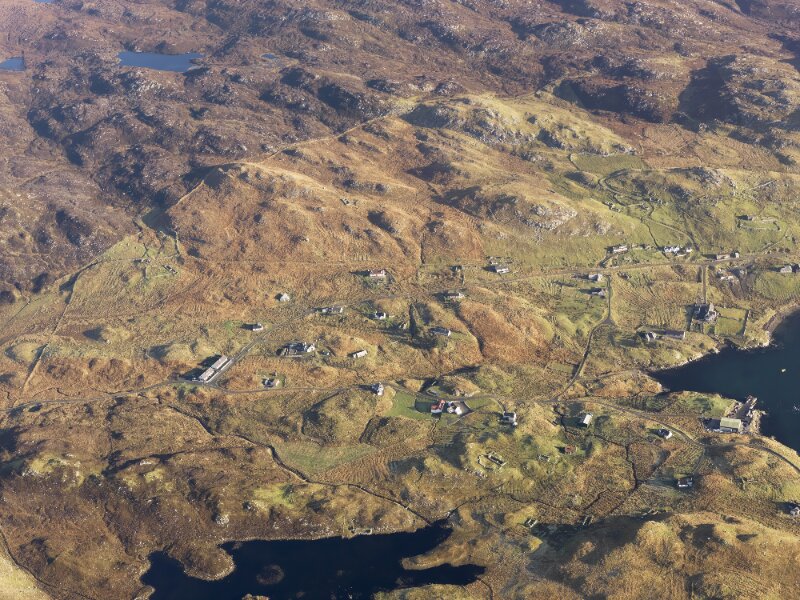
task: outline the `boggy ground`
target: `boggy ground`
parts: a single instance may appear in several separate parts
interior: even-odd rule
[[[348,12],[337,5],[165,4],[3,5],[21,40],[5,35],[9,53],[28,45],[29,72],[5,75],[9,114],[18,115],[7,162],[8,202],[3,224],[21,240],[4,261],[8,285],[0,306],[1,518],[5,550],[0,575],[11,597],[144,597],[139,580],[151,551],[165,549],[196,576],[219,577],[231,566],[216,544],[231,539],[351,535],[353,529],[408,530],[448,515],[456,532],[442,548],[413,562],[474,562],[487,566],[486,576],[465,590],[402,590],[387,597],[790,597],[796,587],[797,526],[784,512],[783,502],[799,497],[797,453],[759,436],[714,437],[701,430],[697,416],[723,414],[726,398],[663,392],[646,373],[698,357],[724,343],[763,344],[770,319],[799,300],[800,278],[776,270],[796,259],[798,179],[794,42],[777,34],[792,17],[792,5],[751,8],[600,3],[535,8],[367,2]],[[22,163],[33,186],[46,185],[40,154],[57,167],[54,185],[79,180],[88,194],[51,192],[84,211],[63,213],[43,255],[34,214],[58,214],[22,192]],[[210,59],[192,76],[120,69],[112,58],[121,47],[205,51]],[[195,386],[184,377],[221,352],[235,363],[211,385]],[[428,413],[435,394],[465,401],[471,413],[434,419]],[[714,326],[690,324],[691,306],[703,298],[719,306],[721,317]],[[637,61],[620,62],[612,48],[640,32],[650,33]],[[315,341],[319,351],[302,359],[279,357],[278,349],[293,340]],[[640,331],[691,328],[685,339],[644,343]],[[734,60],[708,60],[744,36],[750,45]],[[674,489],[674,478],[694,474],[698,484],[688,493]],[[498,423],[503,409],[519,413],[516,430]],[[672,244],[694,250],[677,258],[660,250]],[[385,282],[363,275],[377,267],[389,270]],[[587,410],[596,416],[588,431],[576,425]],[[282,386],[267,391],[261,381],[274,375]],[[387,386],[380,398],[367,387],[379,380]],[[491,272],[491,261],[510,267],[505,276]],[[629,252],[611,256],[608,247],[625,243]],[[655,435],[661,426],[676,432],[669,441]],[[336,305],[343,313],[322,315],[317,308]],[[500,469],[486,457],[491,451],[506,461]],[[366,64],[367,57],[383,56],[381,69]]]

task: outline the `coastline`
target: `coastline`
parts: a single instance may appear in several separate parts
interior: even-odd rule
[[[777,328],[784,320],[800,310],[800,302],[796,302],[791,304],[790,304],[776,310],[775,314],[768,320],[764,327],[764,331],[766,331],[770,341],[765,345],[769,345],[772,339],[772,335]]]

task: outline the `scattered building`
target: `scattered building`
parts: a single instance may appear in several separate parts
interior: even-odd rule
[[[432,415],[439,415],[446,411],[449,414],[454,414],[457,416],[461,416],[469,412],[469,409],[464,402],[458,401],[449,401],[442,399],[432,404],[430,410]]]
[[[371,270],[367,271],[367,276],[371,279],[386,279],[387,275],[387,271],[384,269],[378,269],[376,270]]]
[[[460,300],[465,297],[464,293],[460,291],[448,291],[443,294],[443,297],[447,300]]]
[[[222,355],[215,360],[213,364],[200,373],[198,376],[193,378],[193,381],[200,383],[210,383],[215,379],[231,365],[233,361],[225,355]]]
[[[693,315],[694,320],[709,323],[715,323],[718,317],[718,312],[716,311],[713,303],[700,303],[695,305]]]
[[[500,419],[501,424],[508,425],[515,427],[518,425],[517,416],[516,412],[504,411],[501,416]]]
[[[643,332],[639,332],[639,335],[647,342],[653,342],[657,340],[658,338],[658,334],[652,331],[645,331]]]
[[[506,274],[510,272],[510,268],[507,266],[498,264],[496,265],[492,265],[492,269],[495,273],[500,274]]]
[[[594,288],[589,291],[589,292],[591,296],[595,297],[606,298],[607,296],[607,290],[604,288]]]
[[[800,504],[796,501],[788,501],[787,504],[787,511],[790,516],[795,517],[800,516]]]
[[[671,430],[664,428],[662,428],[657,431],[658,435],[664,439],[670,439],[673,435],[672,431],[669,431]]]
[[[584,428],[588,428],[590,425],[593,418],[593,414],[589,413],[585,413],[579,417],[578,426]]]
[[[536,519],[532,517],[528,517],[523,523],[523,526],[531,530],[538,524],[538,519]]]
[[[666,254],[676,254],[680,252],[681,251],[681,247],[680,246],[676,246],[672,245],[674,246],[666,246],[662,248],[662,251]]]
[[[795,272],[796,270],[796,265],[787,264],[779,268],[779,273],[784,274],[791,274]]]
[[[622,244],[618,245],[615,245],[610,248],[612,254],[619,254],[623,253],[628,252],[629,248],[630,247],[626,244]]]
[[[447,404],[445,400],[439,400],[439,401],[431,405],[430,411],[432,415],[440,414],[444,412]]]
[[[741,420],[739,419],[727,417],[722,417],[719,422],[719,430],[724,433],[741,433],[743,425]]]
[[[383,396],[384,392],[384,385],[379,382],[374,384],[370,385],[370,390],[377,396]]]
[[[681,341],[685,340],[686,336],[686,331],[680,330],[664,330],[661,335],[664,337]]]
[[[384,312],[379,311],[374,313],[373,313],[372,317],[376,320],[385,320],[388,318],[388,314]]]
[[[316,348],[313,343],[299,342],[290,342],[279,350],[279,355],[287,357],[297,357],[309,354],[315,352]]]
[[[350,358],[355,359],[366,357],[368,354],[366,350],[365,349],[361,349],[350,354]]]
[[[577,449],[574,445],[566,445],[563,449],[564,454],[568,455],[572,455],[576,453]]]
[[[506,463],[502,456],[493,451],[486,454],[486,458],[493,463],[499,468],[502,468]]]
[[[325,315],[342,314],[344,311],[344,307],[340,306],[331,306],[329,307],[325,307],[318,309],[319,313]]]
[[[604,275],[601,273],[590,273],[587,278],[589,281],[596,282],[602,282],[604,279]]]
[[[694,483],[694,478],[690,476],[677,479],[676,484],[679,489],[689,489],[693,487]]]
[[[284,292],[277,295],[276,299],[280,302],[290,302],[291,300],[291,296],[287,293]]]
[[[440,326],[435,326],[430,329],[430,332],[434,335],[442,336],[447,337],[451,336],[451,330]]]
[[[271,377],[263,379],[263,384],[265,388],[272,389],[278,387],[280,384],[280,380],[276,377]]]
[[[264,325],[261,323],[254,323],[249,326],[250,330],[254,332],[260,332],[264,330]]]
[[[449,414],[454,414],[458,416],[461,416],[467,412],[467,406],[462,402],[455,401],[451,401],[446,403],[446,409]]]
[[[714,256],[715,260],[719,261],[722,260],[727,260],[731,258],[731,255],[727,253],[720,253],[715,255]]]

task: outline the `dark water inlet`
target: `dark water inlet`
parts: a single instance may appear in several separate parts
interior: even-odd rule
[[[248,594],[284,599],[299,598],[305,600],[368,599],[378,592],[435,584],[467,585],[474,582],[485,570],[477,565],[454,566],[447,564],[420,570],[405,569],[401,563],[402,559],[428,552],[443,542],[452,532],[442,524],[436,524],[413,532],[359,536],[351,538],[327,538],[316,540],[294,540],[229,542],[221,546],[233,559],[236,569],[225,578],[215,581],[206,581],[186,575],[179,562],[160,552],[150,555],[151,567],[142,578],[143,583],[156,589],[150,600],[239,600]]]
[[[121,66],[126,66],[146,68],[163,71],[176,72],[184,73],[194,66],[193,61],[204,57],[199,53],[169,54],[165,54],[149,52],[141,52],[123,51],[118,54]]]
[[[800,452],[800,311],[785,319],[774,331],[772,343],[768,347],[749,350],[726,348],[717,354],[711,355],[677,368],[653,374],[658,381],[673,391],[684,390],[718,394],[743,401],[749,394],[759,398],[757,407],[768,412],[762,423],[762,433],[774,437],[786,445]]]

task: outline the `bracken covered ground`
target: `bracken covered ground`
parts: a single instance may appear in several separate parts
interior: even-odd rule
[[[385,598],[787,598],[796,595],[800,528],[785,512],[784,502],[800,497],[800,459],[795,452],[757,434],[723,438],[703,431],[698,416],[721,416],[729,400],[663,390],[647,373],[699,357],[726,343],[763,344],[769,326],[800,299],[800,276],[777,271],[797,259],[800,139],[799,6],[793,2],[380,2],[114,2],[36,4],[17,0],[0,3],[0,58],[25,54],[26,72],[0,72],[3,147],[0,151],[0,404],[0,532],[0,598],[135,598],[152,592],[139,582],[151,552],[164,549],[198,577],[219,577],[231,567],[222,540],[350,535],[354,529],[410,530],[447,516],[455,532],[443,546],[412,564],[477,563],[488,568],[479,581],[462,589],[435,586],[384,594]],[[122,49],[206,54],[185,75],[120,66],[114,57]],[[198,385],[187,378],[219,353],[233,357],[233,365],[210,385]],[[465,401],[468,415],[429,416],[435,396]],[[712,300],[722,315],[714,326],[691,323],[692,305]],[[281,357],[280,348],[296,339],[315,343],[318,351],[302,358]],[[644,343],[642,331],[687,330],[686,338]],[[517,429],[498,423],[503,409],[518,412]],[[694,474],[695,489],[678,491],[674,479]],[[589,430],[577,427],[584,412],[596,415]],[[686,257],[663,251],[667,245],[693,249]],[[380,397],[368,388],[379,380],[387,387]],[[676,433],[667,441],[655,434],[663,426]],[[505,459],[501,469],[486,458],[492,452]],[[385,280],[365,273],[383,268]]]

